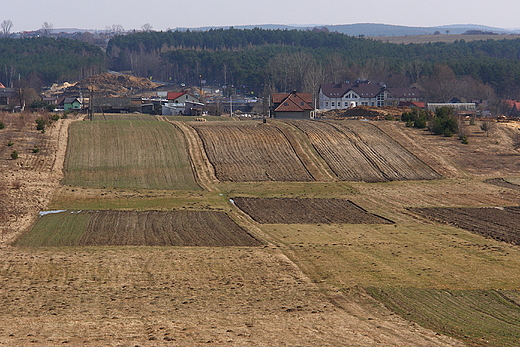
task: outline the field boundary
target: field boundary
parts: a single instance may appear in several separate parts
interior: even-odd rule
[[[300,160],[315,179],[316,181],[325,182],[333,182],[338,180],[337,177],[320,155],[316,152],[315,148],[311,145],[307,136],[298,128],[288,122],[278,121],[273,123],[280,130],[292,146]]]
[[[207,157],[202,141],[194,129],[188,125],[182,122],[168,120],[166,117],[162,116],[161,119],[180,130],[184,137],[188,151],[191,165],[196,178],[197,183],[205,190],[209,191],[213,191],[216,189],[212,186],[220,181],[215,177],[215,170],[211,163]]]

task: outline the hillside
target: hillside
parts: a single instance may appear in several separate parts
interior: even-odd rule
[[[20,124],[13,114],[1,114],[5,126],[0,135],[14,143],[0,150],[4,189],[0,191],[10,219],[0,219],[2,234],[0,253],[5,264],[0,273],[1,321],[0,344],[61,346],[172,345],[312,345],[319,341],[321,346],[473,346],[512,347],[517,344],[520,289],[520,250],[513,236],[520,225],[518,153],[512,149],[512,137],[519,131],[517,123],[498,123],[488,137],[478,125],[467,124],[469,144],[463,146],[457,138],[438,137],[395,121],[245,121],[223,122],[214,117],[205,122],[145,115],[100,115],[91,122],[58,119],[44,134],[34,130],[34,118]],[[355,157],[367,168],[354,174],[348,161]],[[20,151],[20,159],[9,159],[13,147]],[[365,173],[380,173],[374,184]],[[63,175],[76,178],[60,182]],[[114,170],[119,179],[110,181]],[[31,151],[36,143],[41,151]],[[194,187],[192,171],[199,187]]]

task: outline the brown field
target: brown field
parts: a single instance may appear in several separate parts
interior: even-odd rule
[[[502,178],[494,178],[492,179],[488,179],[484,181],[484,182],[498,186],[516,190],[520,190],[520,185],[513,183],[507,181]]]
[[[236,197],[232,199],[238,207],[252,217],[252,219],[261,224],[301,224],[324,223],[374,224],[391,224],[391,221],[370,213],[348,200],[342,199],[319,199],[269,198],[270,199],[258,198]]]
[[[276,127],[258,122],[213,122],[205,124],[190,123],[202,139],[208,158],[214,168],[216,177],[221,181],[313,181],[314,179],[302,162],[288,140],[280,130]]]
[[[411,128],[407,128],[403,122],[373,122],[377,127],[409,150],[444,177],[484,177],[488,178],[505,177],[514,177],[519,175],[519,168],[520,152],[513,149],[513,138],[518,132],[520,122],[498,123],[493,123],[495,126],[488,136],[480,129],[480,121],[471,126],[467,121],[464,126],[469,144],[463,146],[456,136],[446,137],[431,135],[428,131]]]
[[[389,181],[377,183],[339,181],[303,133],[290,123],[271,122],[269,135],[273,141],[282,139],[283,155],[290,153],[309,174],[311,181],[216,181],[200,139],[191,124],[174,122],[184,138],[189,158],[204,191],[121,187],[59,186],[69,121],[61,120],[46,133],[49,149],[41,158],[41,171],[4,158],[1,162],[5,201],[20,203],[23,214],[16,213],[8,224],[1,220],[2,236],[0,247],[0,346],[197,346],[201,345],[258,346],[306,345],[335,346],[462,346],[463,342],[475,346],[515,346],[518,325],[501,322],[517,322],[520,281],[520,250],[517,246],[425,218],[408,208],[518,206],[520,191],[483,182],[485,178],[504,177],[508,182],[519,183],[518,156],[511,148],[511,135],[516,128],[502,124],[488,137],[470,126],[469,145],[463,145],[455,138],[435,137],[397,122],[371,122],[415,156],[448,179]],[[264,247],[114,246],[55,246],[50,247],[12,246],[12,241],[19,236],[70,238],[83,237],[89,223],[97,241],[108,234],[102,230],[122,230],[121,225],[132,225],[136,239],[146,239],[143,229],[149,224],[156,232],[155,243],[175,221],[169,216],[172,210],[212,212],[229,216],[236,225],[222,228],[253,235]],[[348,224],[344,223],[264,224],[254,221],[229,202],[230,197],[282,198],[347,200],[395,223],[391,224]],[[102,211],[93,218],[89,213],[66,214],[72,218],[37,218],[38,210],[59,209]],[[368,138],[362,146],[374,147],[368,156],[388,150]],[[370,295],[380,291],[396,299],[394,308],[382,297],[375,301]],[[216,134],[239,138],[237,128],[226,132],[227,126]],[[434,301],[445,310],[431,310],[429,304],[442,295],[446,300]],[[255,122],[232,122],[249,131]],[[347,136],[339,121],[332,133]],[[260,144],[260,152],[278,153],[266,144]],[[257,147],[246,135],[241,135],[243,143]],[[195,217],[188,220],[182,229],[188,232]],[[20,136],[21,143],[28,148],[29,137]],[[203,226],[203,233],[210,236],[213,227]],[[409,170],[399,169],[399,177],[411,174]],[[386,166],[403,163],[402,157]],[[192,125],[199,128],[208,126],[202,122]],[[335,206],[326,211],[335,215]],[[295,208],[304,211],[299,201]],[[284,165],[274,163],[277,171]],[[453,335],[458,341],[440,334]]]
[[[518,245],[520,244],[520,207],[500,207],[498,208],[415,208],[411,210],[425,216],[430,219],[455,226],[484,236],[490,238]]]
[[[73,211],[60,212],[41,216],[32,230],[16,241],[16,245],[21,246],[137,246],[202,246],[213,247],[236,246],[260,246],[262,243],[249,234],[224,213],[211,211]]]
[[[306,133],[311,143],[337,176],[340,180],[351,181],[379,182],[399,180],[420,180],[441,178],[438,174],[411,153],[371,124],[365,122],[355,121],[331,122],[303,121],[291,122]]]

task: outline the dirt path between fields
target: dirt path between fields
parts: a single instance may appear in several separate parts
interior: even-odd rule
[[[181,130],[184,135],[189,155],[197,182],[204,190],[211,191],[215,190],[214,185],[219,182],[214,173],[214,170],[206,155],[202,141],[193,128],[182,122],[169,121],[164,117],[160,117],[161,120],[166,121]]]

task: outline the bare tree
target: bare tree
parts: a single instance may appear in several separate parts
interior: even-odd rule
[[[141,28],[143,32],[151,32],[153,28],[151,24],[147,23],[146,23],[142,25]]]
[[[46,22],[44,22],[41,29],[42,35],[47,37],[51,35],[53,28],[53,24]]]
[[[111,32],[115,35],[121,35],[124,31],[124,29],[122,25],[120,24],[113,24],[111,28]]]
[[[486,137],[487,136],[494,131],[496,127],[496,123],[495,123],[491,121],[483,121],[480,126],[480,129],[486,133]]]
[[[10,32],[12,28],[13,24],[14,23],[10,20],[3,20],[0,24],[1,33],[2,37],[6,37],[6,38],[10,36]]]

